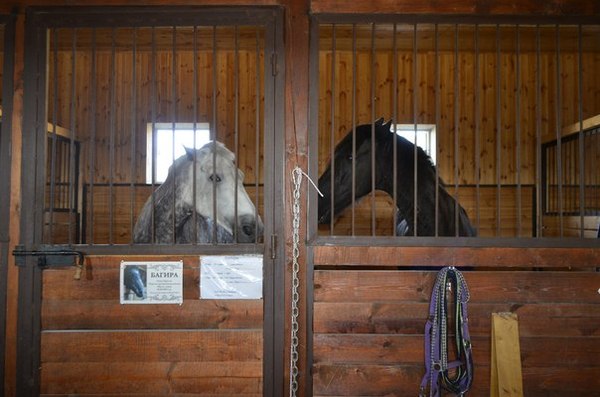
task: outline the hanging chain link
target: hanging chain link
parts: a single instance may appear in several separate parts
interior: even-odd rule
[[[299,264],[298,260],[299,256],[300,204],[300,191],[302,175],[302,171],[299,167],[295,167],[292,175],[293,183],[293,201],[292,210],[293,214],[292,249],[292,270],[291,293],[291,341],[290,364],[290,397],[295,397],[298,389],[298,349],[299,341],[298,334],[299,326],[298,322],[299,310],[298,306],[299,300]]]

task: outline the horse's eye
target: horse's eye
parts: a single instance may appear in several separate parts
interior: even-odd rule
[[[209,177],[210,180],[214,182],[221,182],[221,178],[217,175],[215,174],[211,174]]]

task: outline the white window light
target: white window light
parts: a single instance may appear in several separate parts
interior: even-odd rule
[[[210,141],[209,123],[149,123],[147,129],[147,145],[146,168],[146,183],[162,183],[166,178],[169,168],[173,161],[185,153],[185,147],[192,148],[199,148]],[[156,142],[156,153],[153,153],[153,142]],[[153,166],[155,173],[153,182]]]
[[[415,145],[415,137],[416,139],[416,144],[420,147],[431,157],[433,164],[436,164],[436,128],[435,124],[416,124],[416,130],[415,128],[415,124],[396,124],[395,127],[397,134],[403,137]],[[392,126],[392,131],[394,130],[394,126]]]

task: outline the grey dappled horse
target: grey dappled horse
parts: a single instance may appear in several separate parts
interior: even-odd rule
[[[153,193],[147,200],[139,215],[133,231],[133,240],[137,243],[216,243],[253,243],[263,236],[263,224],[243,185],[243,172],[236,167],[234,154],[221,143],[213,140],[197,150],[186,148],[185,154],[175,160],[169,169],[167,178]]]
[[[329,223],[333,214],[338,215],[354,201],[366,195],[372,191],[371,175],[375,176],[374,189],[386,192],[393,197],[394,187],[396,188],[396,200],[397,214],[396,235],[414,235],[414,211],[415,145],[391,131],[391,121],[385,124],[382,118],[374,123],[374,142],[372,142],[372,124],[357,125],[355,133],[355,146],[353,151],[353,136],[352,131],[336,146],[333,159],[319,180],[319,190],[325,195],[318,200],[319,223]],[[417,231],[416,236],[435,236],[436,202],[436,188],[438,188],[438,236],[475,236],[476,232],[470,222],[466,212],[445,189],[442,181],[436,177],[436,169],[428,155],[417,146]],[[374,161],[376,170],[372,173],[372,147],[375,147]],[[458,234],[455,225],[455,207],[458,207]],[[394,185],[393,162],[396,162],[397,177]],[[331,184],[332,163],[335,168],[332,188]],[[332,194],[334,199],[334,207],[332,212],[331,205]],[[354,198],[352,194],[352,182],[354,178]],[[396,160],[393,154],[394,144],[396,148]]]

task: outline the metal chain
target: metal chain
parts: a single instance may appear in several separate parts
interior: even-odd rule
[[[298,334],[299,326],[298,322],[299,310],[298,306],[299,300],[299,264],[298,260],[299,256],[299,240],[300,218],[300,191],[302,175],[302,170],[297,166],[293,171],[292,175],[293,183],[293,203],[292,208],[293,216],[292,227],[293,225],[292,238],[292,270],[291,293],[291,341],[290,364],[290,397],[295,397],[298,389],[298,349],[299,341]]]

